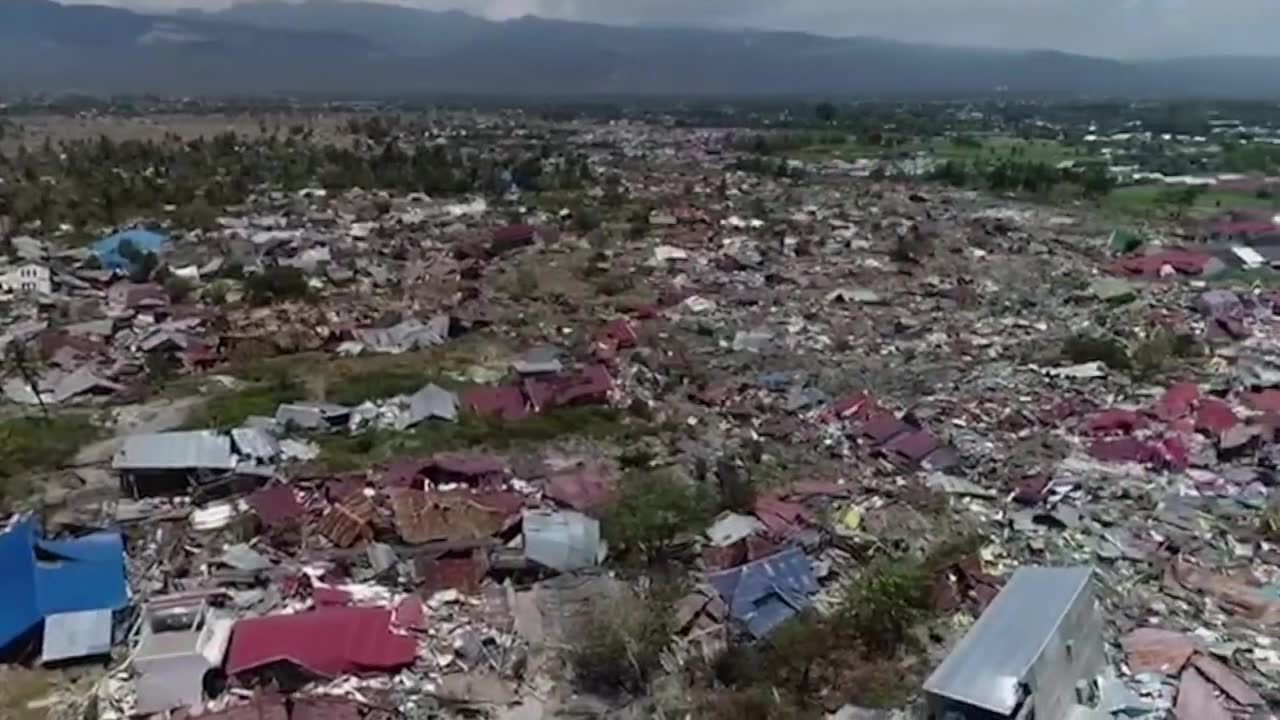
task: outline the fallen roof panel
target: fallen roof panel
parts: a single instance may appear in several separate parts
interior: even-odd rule
[[[330,607],[293,615],[279,615],[242,620],[234,627],[226,664],[228,674],[238,674],[258,669],[277,662],[288,662],[323,677],[389,671],[412,664],[417,656],[417,643],[413,638],[395,634],[391,630],[392,611],[384,608]]]
[[[196,431],[172,432],[129,436],[113,460],[113,468],[120,470],[166,470],[189,469],[233,470],[236,465],[236,458],[232,452],[231,437],[210,430]]]

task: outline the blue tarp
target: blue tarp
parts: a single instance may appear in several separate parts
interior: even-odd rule
[[[810,596],[819,590],[808,558],[799,547],[791,547],[776,554],[739,567],[707,574],[707,580],[717,591],[728,607],[731,618],[744,627],[755,638],[765,637],[786,620],[811,605]]]
[[[120,252],[121,245],[127,240],[140,253],[158,253],[168,242],[167,237],[152,231],[141,229],[131,229],[105,237],[92,245],[92,250],[105,269],[131,272],[135,269],[133,263]]]
[[[0,595],[0,648],[5,648],[34,629],[48,616],[63,613],[105,609],[116,610],[128,605],[128,596],[122,536],[115,532],[102,532],[71,540],[41,540],[35,522],[25,520],[0,537],[0,576],[6,584]]]

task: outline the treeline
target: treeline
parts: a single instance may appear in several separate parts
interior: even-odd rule
[[[502,152],[419,141],[410,144],[400,137],[388,135],[377,145],[363,138],[349,146],[312,142],[309,130],[298,126],[282,137],[249,138],[228,132],[212,138],[184,141],[172,135],[160,141],[114,141],[102,136],[97,141],[76,141],[0,154],[0,215],[8,215],[17,227],[36,222],[47,228],[68,225],[77,230],[114,226],[131,219],[167,215],[180,227],[210,227],[223,207],[242,203],[257,191],[275,189],[289,191],[318,186],[333,190],[355,188],[446,194],[479,192],[499,195],[515,187],[528,190],[577,189],[594,178],[585,156],[545,147]]]
[[[999,192],[1020,192],[1032,194],[1045,194],[1065,184],[1080,188],[1087,197],[1103,197],[1115,188],[1116,182],[1103,164],[1091,164],[1081,167],[1061,168],[1042,162],[1005,159],[988,163],[974,163],[952,160],[940,164],[931,172],[931,179],[958,187],[980,187]]]

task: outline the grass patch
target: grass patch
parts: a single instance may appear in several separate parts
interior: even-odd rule
[[[338,384],[327,387],[326,400],[342,405],[355,406],[367,401],[387,398],[416,392],[426,385],[441,380],[438,374],[406,369],[388,369],[384,370],[372,370],[347,376]]]
[[[0,505],[5,505],[27,494],[32,490],[30,477],[32,473],[53,469],[59,466],[80,448],[98,437],[99,431],[87,414],[65,414],[48,418],[33,416],[0,421]]]
[[[484,337],[477,335],[452,341],[438,347],[399,354],[377,354],[343,357],[320,352],[312,352],[266,358],[233,366],[228,372],[241,379],[261,383],[272,383],[281,375],[293,376],[312,399],[352,405],[371,399],[377,399],[415,391],[432,382],[455,391],[467,388],[474,384],[463,377],[469,368],[502,365],[505,371],[508,351]]]
[[[353,436],[327,435],[314,438],[322,450],[317,462],[323,469],[338,472],[360,469],[406,455],[428,455],[438,452],[471,448],[484,448],[500,451],[535,445],[571,437],[628,442],[645,436],[655,431],[652,426],[631,421],[620,411],[610,408],[566,408],[524,420],[511,422],[491,420],[464,413],[456,423],[426,422],[410,432],[372,431]]]
[[[1267,268],[1250,269],[1240,268],[1234,268],[1222,272],[1207,279],[1210,284],[1218,287],[1265,288],[1280,288],[1280,272]]]
[[[1102,208],[1119,214],[1140,217],[1167,217],[1174,211],[1166,201],[1171,186],[1159,184],[1143,184],[1118,188],[1103,199]],[[1197,195],[1192,206],[1185,208],[1185,215],[1190,218],[1203,218],[1229,209],[1259,209],[1280,210],[1280,198],[1270,197],[1259,197],[1253,193],[1212,190],[1207,190]]]
[[[198,412],[194,413],[185,426],[191,429],[227,429],[237,427],[251,416],[274,417],[278,405],[303,399],[305,395],[304,387],[294,376],[281,373],[268,380],[257,382],[245,388],[218,393],[209,399]]]

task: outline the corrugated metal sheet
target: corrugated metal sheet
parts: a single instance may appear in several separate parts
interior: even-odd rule
[[[271,434],[260,428],[236,428],[230,432],[237,451],[242,455],[265,461],[273,460],[280,455],[280,446],[276,440]]]
[[[418,490],[404,489],[393,494],[392,503],[396,528],[402,539],[409,544],[420,544],[436,540],[464,541],[486,538],[496,534],[502,529],[504,522],[502,514],[459,497],[434,497]]]
[[[808,558],[799,547],[792,547],[776,554],[729,570],[707,574],[707,580],[719,593],[728,607],[731,617],[757,638],[766,636],[784,621],[811,605],[810,596],[819,590]]]
[[[407,421],[408,425],[413,425],[432,418],[450,421],[457,419],[459,402],[457,395],[436,385],[432,384],[423,388],[409,397],[408,402]]]
[[[151,434],[130,436],[125,439],[124,445],[113,460],[113,468],[120,470],[181,470],[188,469],[233,470],[236,465],[236,458],[232,451],[231,437],[214,431],[203,430]]]
[[[1080,595],[1087,592],[1092,572],[1088,567],[1062,568],[1026,567],[1018,570],[1009,582],[958,645],[923,685],[926,692],[1003,715],[1011,713],[1021,701],[1019,686]]]
[[[339,547],[349,547],[361,538],[369,539],[372,535],[370,523],[378,512],[371,499],[362,493],[352,495],[340,504],[333,507],[321,520],[317,528],[320,533]]]
[[[112,609],[100,609],[56,614],[46,617],[44,627],[41,658],[41,663],[109,654],[112,643]]]
[[[596,566],[604,559],[604,549],[601,542],[599,521],[582,514],[571,511],[526,510],[523,515],[524,553],[528,560],[562,572]]]
[[[390,628],[392,613],[390,609],[372,608],[331,607],[293,615],[281,615],[243,620],[237,623],[233,631],[226,667],[229,674],[241,674],[281,661],[291,663],[323,677],[374,671],[390,671],[413,663],[417,654],[417,640],[393,633]]]

